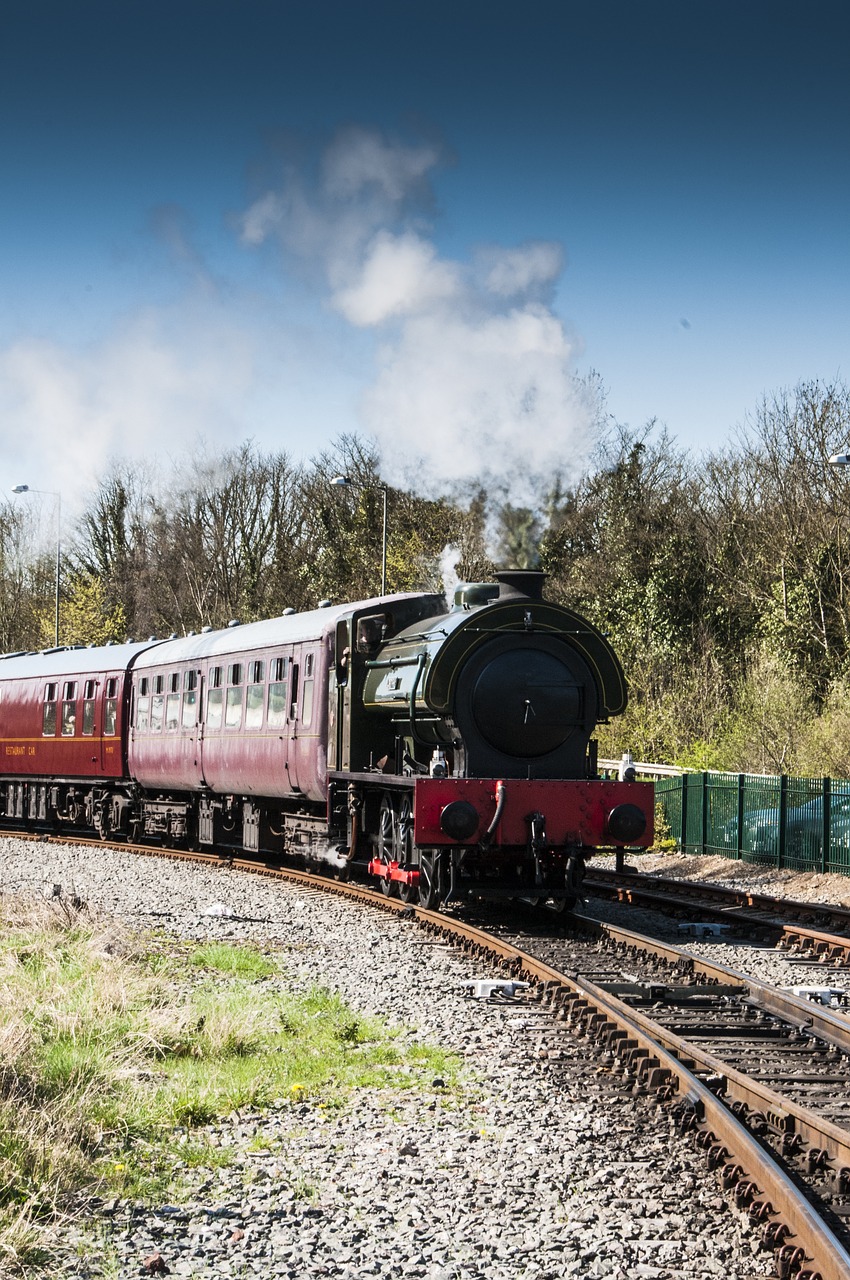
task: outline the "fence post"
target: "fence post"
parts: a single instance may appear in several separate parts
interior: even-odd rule
[[[701,785],[702,789],[701,796],[701,854],[706,855],[708,827],[708,772],[703,772],[701,776]]]
[[[737,821],[736,854],[737,860],[741,860],[742,856],[743,840],[744,810],[744,775],[739,773],[737,781]]]
[[[778,870],[783,868],[786,847],[787,805],[787,775],[781,774],[779,780],[779,821],[778,844]]]
[[[831,859],[831,778],[824,775],[823,780],[822,804],[823,808],[822,849],[822,860],[821,869],[824,874],[828,871]]]
[[[681,774],[681,811],[680,834],[680,843],[683,854],[687,852],[687,812],[688,782],[688,772]]]

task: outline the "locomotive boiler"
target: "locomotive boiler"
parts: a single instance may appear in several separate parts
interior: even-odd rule
[[[18,655],[0,659],[0,820],[18,824],[246,853],[258,858],[330,863],[340,875],[370,874],[384,890],[431,907],[469,897],[521,897],[570,907],[576,899],[587,858],[596,849],[650,844],[653,806],[652,784],[607,781],[597,776],[593,730],[625,707],[626,688],[619,662],[604,635],[575,613],[542,597],[543,574],[516,571],[499,574],[497,583],[461,585],[450,606],[440,594],[399,594],[148,644]]]

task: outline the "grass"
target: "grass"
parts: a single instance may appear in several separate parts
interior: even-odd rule
[[[353,1090],[378,1087],[425,1087],[435,1075],[451,1081],[458,1071],[453,1060],[440,1050],[406,1044],[376,1020],[357,1015],[337,995],[318,987],[295,995],[276,957],[257,948],[219,944],[192,945],[160,939],[139,939],[57,904],[0,898],[0,1272],[32,1272],[48,1262],[44,1235],[83,1193],[114,1195],[141,1202],[179,1198],[175,1169],[217,1168],[228,1163],[233,1153],[212,1143],[202,1128],[237,1111],[296,1105],[342,1106]]]

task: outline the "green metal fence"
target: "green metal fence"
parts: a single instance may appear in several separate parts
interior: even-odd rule
[[[773,867],[850,874],[850,782],[826,779],[711,773],[690,773],[657,781],[654,794],[672,834],[684,852],[718,855]]]

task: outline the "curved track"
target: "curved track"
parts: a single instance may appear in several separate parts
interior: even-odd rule
[[[707,883],[675,880],[638,873],[622,873],[593,868],[583,882],[582,893],[636,905],[642,905],[676,915],[698,916],[702,920],[717,921],[742,934],[753,932],[776,945],[808,953],[823,963],[850,964],[850,909],[830,904],[795,901]]]
[[[572,917],[568,937],[553,938],[551,934],[512,938],[480,928],[469,920],[380,896],[364,888],[281,867],[238,859],[121,845],[122,851],[227,865],[256,874],[290,879],[398,913],[528,986],[522,998],[545,1005],[557,1021],[597,1042],[608,1069],[627,1076],[636,1092],[651,1094],[672,1114],[682,1134],[692,1134],[735,1206],[761,1229],[764,1245],[773,1251],[777,1276],[813,1280],[846,1280],[850,1275],[850,1252],[841,1222],[850,1188],[850,1132],[812,1094],[850,1093],[850,1021],[662,943],[592,921]],[[771,1052],[757,1057],[764,1070],[752,1070],[752,1043]],[[817,1077],[808,1093],[801,1076]]]

